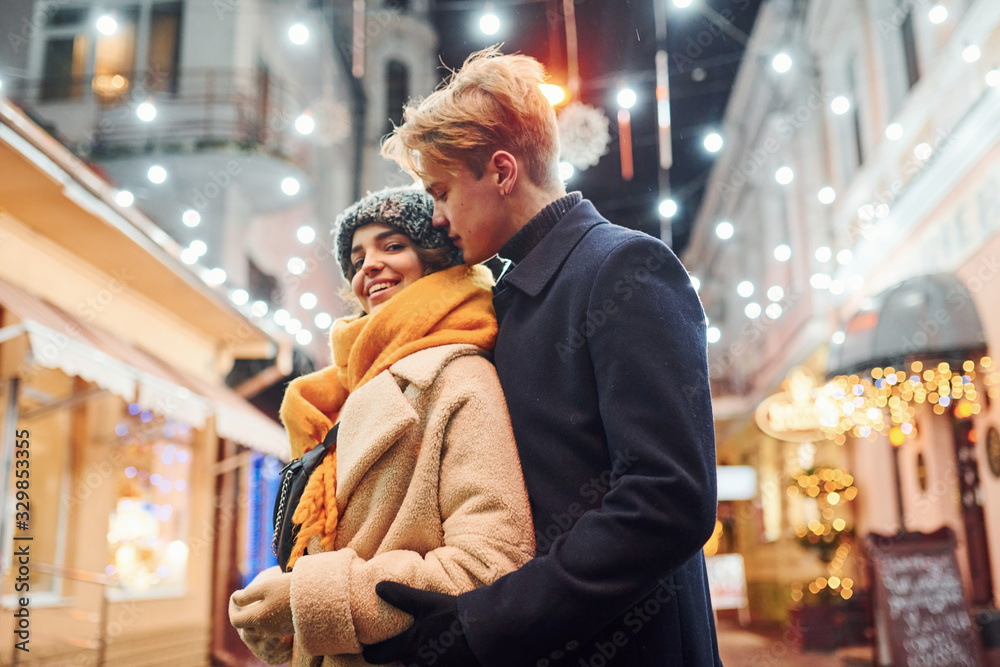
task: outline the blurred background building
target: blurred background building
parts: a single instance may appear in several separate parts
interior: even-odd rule
[[[27,533],[33,535],[32,653],[19,655],[5,644],[0,660],[22,664],[174,664],[245,663],[249,655],[227,623],[227,595],[270,564],[271,508],[287,444],[275,419],[286,379],[329,363],[327,329],[347,308],[338,295],[342,279],[330,252],[329,227],[338,213],[367,191],[405,180],[378,155],[378,143],[410,95],[427,94],[436,84],[436,39],[424,4],[327,2],[17,2],[3,5],[2,97],[2,264],[3,364],[6,444],[12,445],[14,422],[34,434],[34,514]],[[5,606],[16,605],[10,549],[3,548]],[[5,544],[11,544],[15,524],[3,521]]]
[[[34,515],[26,533],[15,522],[15,476],[8,477],[2,541],[4,607],[16,608],[10,540],[30,532],[34,538],[32,654],[17,655],[18,664],[253,664],[226,619],[227,595],[270,564],[270,515],[285,446],[276,411],[288,379],[329,363],[328,326],[346,310],[328,233],[335,215],[368,191],[409,180],[377,152],[407,100],[427,94],[471,53],[494,43],[538,58],[547,68],[562,139],[562,176],[613,221],[665,239],[682,256],[706,308],[720,471],[720,508],[716,533],[706,546],[721,617],[794,625],[799,648],[830,650],[871,639],[867,570],[861,544],[866,534],[951,527],[964,590],[980,621],[984,643],[993,642],[1000,561],[1000,438],[994,363],[1000,212],[1000,6],[993,0],[647,0],[621,3],[615,0],[5,0],[0,55],[0,369],[5,465],[14,467],[13,422],[31,431]],[[16,654],[4,644],[0,664],[10,664]]]
[[[1000,4],[989,2],[896,3],[890,0],[847,4],[772,0],[763,6],[722,126],[728,147],[715,163],[684,259],[699,287],[709,320],[710,360],[720,463],[754,467],[759,485],[754,500],[723,502],[719,513],[728,545],[745,556],[752,614],[783,619],[815,604],[863,599],[867,585],[860,540],[872,532],[891,535],[901,528],[929,532],[946,525],[958,535],[957,560],[967,594],[983,623],[994,623],[1000,571],[1000,465],[996,370],[990,355],[1000,335],[994,304],[1000,296],[996,265],[1000,139]],[[815,641],[834,645],[858,638],[867,600],[850,616],[818,616],[825,629]]]

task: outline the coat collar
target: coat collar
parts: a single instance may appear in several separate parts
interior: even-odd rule
[[[504,281],[507,285],[514,287],[533,297],[538,295],[555,274],[573,249],[592,227],[607,221],[600,215],[589,200],[584,199],[566,213],[556,225],[525,258],[506,274]]]
[[[391,366],[389,370],[396,377],[423,390],[431,385],[446,365],[454,359],[462,356],[482,354],[484,349],[470,344],[448,344],[425,349],[403,358]]]
[[[403,433],[419,421],[419,416],[413,404],[414,388],[417,392],[427,389],[436,379],[445,365],[457,357],[482,353],[482,348],[467,344],[449,344],[425,349],[405,357],[355,390],[345,403],[341,414],[338,441],[350,445],[342,448],[338,445],[336,473],[338,510],[343,512],[351,495],[369,469],[402,437]]]

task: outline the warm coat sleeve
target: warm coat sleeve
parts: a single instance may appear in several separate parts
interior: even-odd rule
[[[431,420],[428,427],[441,429],[440,437],[424,437],[424,443],[441,442],[438,501],[445,545],[422,555],[414,551],[397,550],[382,552],[365,562],[350,548],[303,557],[294,566],[292,583],[292,608],[296,631],[296,643],[311,656],[361,652],[361,643],[369,644],[393,637],[411,624],[411,617],[376,598],[375,585],[387,579],[428,590],[457,594],[491,582],[527,562],[534,555],[534,539],[529,505],[503,394],[491,364],[479,356],[456,359],[445,368],[438,382],[475,373],[475,390],[443,396],[434,409],[451,415],[447,419]]]
[[[661,242],[637,234],[609,249],[595,276],[588,303],[589,330],[586,341],[598,390],[598,403],[613,472],[610,485],[599,506],[584,513],[547,553],[488,587],[460,596],[459,607],[471,647],[485,666],[498,667],[533,665],[553,652],[584,642],[649,594],[668,576],[697,553],[712,532],[716,507],[715,443],[708,376],[704,313],[685,269]],[[545,447],[546,442],[518,443],[523,447]]]

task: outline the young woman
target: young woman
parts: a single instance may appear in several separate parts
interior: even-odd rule
[[[293,459],[322,441],[334,422],[339,420],[338,443],[310,479],[292,520],[301,525],[286,574],[275,567],[261,573],[247,588],[232,594],[229,618],[251,650],[266,663],[332,667],[367,664],[360,655],[362,646],[394,636],[407,627],[412,618],[378,599],[374,586],[387,579],[452,595],[490,583],[534,556],[532,520],[505,403],[496,374],[485,354],[493,347],[497,326],[491,302],[491,275],[483,266],[466,267],[445,235],[431,225],[433,202],[416,188],[393,188],[369,195],[338,217],[335,234],[339,262],[364,312],[338,320],[331,331],[334,365],[291,382],[280,411],[290,437]]]

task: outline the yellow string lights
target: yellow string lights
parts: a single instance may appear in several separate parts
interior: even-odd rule
[[[980,412],[982,392],[976,384],[981,382],[990,398],[996,398],[1000,389],[1000,381],[990,357],[984,356],[977,361],[967,360],[953,369],[947,361],[934,365],[914,360],[907,370],[890,367],[870,369],[870,377],[856,375],[838,376],[817,390],[816,400],[823,430],[838,444],[844,444],[848,435],[874,441],[878,435],[886,435],[893,444],[898,446],[915,434],[916,405],[930,403],[935,414],[941,415],[952,406],[958,418],[968,418]]]
[[[815,499],[819,516],[795,527],[795,533],[803,547],[817,550],[820,558],[827,566],[827,576],[821,576],[805,585],[800,584],[793,587],[791,595],[793,600],[797,602],[803,599],[806,587],[812,595],[818,595],[825,591],[831,596],[849,600],[853,595],[853,579],[844,576],[844,566],[852,550],[853,524],[837,515],[845,510],[845,506],[856,498],[858,491],[850,474],[840,468],[819,467],[808,471],[800,471],[792,477],[795,483],[786,488],[789,498]]]

